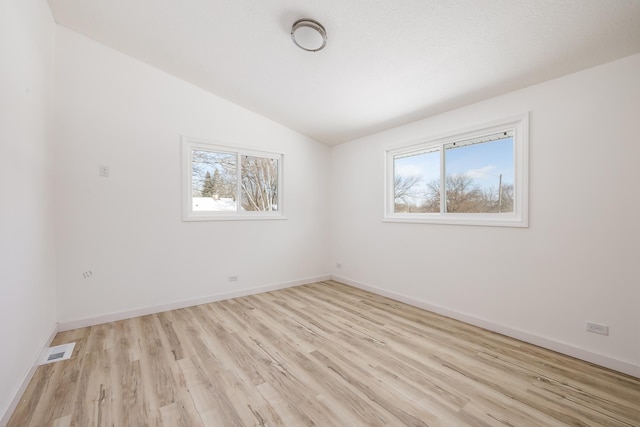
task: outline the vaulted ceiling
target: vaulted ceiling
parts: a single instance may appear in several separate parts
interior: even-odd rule
[[[320,141],[333,145],[503,93],[640,52],[640,0],[269,0],[47,0],[57,23]],[[299,18],[310,18],[321,22],[327,31],[328,41],[325,49],[314,53],[301,50],[290,39],[291,26]]]

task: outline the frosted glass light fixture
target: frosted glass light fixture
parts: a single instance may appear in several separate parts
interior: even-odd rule
[[[325,29],[321,24],[316,21],[309,19],[300,19],[293,24],[291,31],[291,37],[294,43],[303,50],[314,52],[318,51],[324,48],[326,45],[327,38]]]

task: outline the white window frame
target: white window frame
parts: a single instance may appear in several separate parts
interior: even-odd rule
[[[284,215],[283,176],[283,165],[284,155],[280,153],[265,152],[257,150],[226,146],[215,142],[192,137],[182,136],[181,140],[182,148],[182,221],[205,221],[228,220],[262,220],[287,219]],[[237,181],[237,199],[238,207],[236,211],[193,211],[192,180],[193,175],[192,164],[192,153],[198,150],[232,154],[236,155],[238,176]],[[274,159],[278,160],[278,211],[244,211],[240,208],[241,204],[241,159],[242,155]]]
[[[448,133],[442,136],[426,139],[416,142],[403,144],[385,151],[385,182],[384,211],[383,222],[396,222],[468,225],[518,227],[528,227],[528,206],[529,130],[529,114],[525,113],[469,128]],[[443,150],[445,145],[452,142],[462,141],[504,131],[514,131],[514,213],[450,213],[444,212],[444,197],[441,201],[440,213],[395,213],[394,168],[394,160],[396,156],[432,149],[437,149],[440,153],[440,159],[441,189],[444,184],[445,171]]]

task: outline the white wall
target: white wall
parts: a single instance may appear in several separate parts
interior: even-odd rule
[[[638,137],[640,110],[640,54],[341,145],[332,150],[332,264],[341,263],[343,268],[332,270],[335,276],[355,285],[377,288],[381,292],[565,352],[640,376],[640,289],[637,269],[640,237],[638,195],[640,147]],[[384,150],[391,145],[517,114],[530,110],[530,228],[523,229],[494,227],[382,223]],[[609,337],[585,332],[586,320],[610,325]]]
[[[62,327],[79,324],[76,320],[132,311],[243,291],[262,286],[300,283],[327,275],[329,271],[328,196],[327,186],[330,152],[328,147],[73,32],[59,26],[56,44],[56,126],[57,268],[59,317]],[[182,134],[216,141],[221,144],[284,153],[285,220],[201,222],[181,222],[181,157],[180,138]],[[98,177],[99,164],[110,166],[110,178]],[[228,275],[238,275],[238,282],[228,283]],[[89,271],[93,274],[85,280],[83,273]]]
[[[56,325],[53,241],[52,169],[49,134],[52,85],[55,25],[46,2],[42,0],[9,0],[0,2],[0,341],[2,348],[0,371],[0,425],[8,417],[13,398],[28,375],[40,351],[51,337]]]

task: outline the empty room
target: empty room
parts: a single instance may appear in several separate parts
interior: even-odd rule
[[[515,0],[303,1],[1,0],[0,5],[0,343],[0,426],[640,426],[640,318],[639,243],[640,3],[636,0]]]

